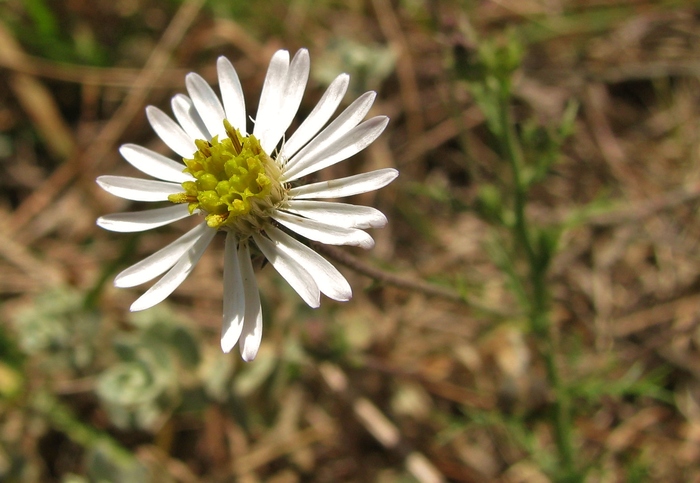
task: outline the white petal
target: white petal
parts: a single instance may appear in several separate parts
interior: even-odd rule
[[[244,326],[239,343],[239,348],[244,361],[249,362],[253,360],[256,356],[261,343],[263,326],[263,319],[259,293],[255,276],[251,261],[251,256],[247,243],[238,249],[239,265],[243,282],[245,289],[245,305],[246,309]]]
[[[199,115],[202,119],[212,137],[218,135],[221,140],[226,134],[223,122],[225,115],[222,105],[211,86],[199,75],[195,73],[191,73],[186,76],[186,86]]]
[[[301,217],[280,211],[278,211],[273,214],[274,219],[291,230],[308,239],[331,245],[346,245],[359,246],[366,249],[374,247],[374,241],[370,235],[363,231],[358,229],[341,227]]]
[[[349,106],[335,119],[297,154],[287,161],[287,171],[294,169],[296,164],[304,161],[307,157],[312,156],[316,153],[323,150],[357,125],[365,116],[371,107],[376,96],[375,92],[370,91],[364,94],[357,99]]]
[[[114,280],[114,286],[122,288],[131,287],[139,285],[155,278],[169,269],[180,259],[207,230],[210,230],[205,221],[168,245],[148,257],[126,269],[117,275]]]
[[[103,216],[97,219],[97,225],[105,229],[116,232],[137,232],[144,231],[165,225],[184,218],[190,216],[187,204],[178,204],[162,208],[133,212],[116,213]]]
[[[130,310],[135,311],[145,310],[159,303],[169,296],[184,280],[191,272],[199,260],[216,233],[216,230],[211,229],[205,231],[203,235],[199,237],[194,244],[165,275],[131,305]]]
[[[197,149],[192,138],[182,129],[183,128],[161,110],[153,106],[147,106],[146,112],[149,122],[156,133],[168,147],[176,153],[184,158],[191,158]]]
[[[349,131],[345,135],[323,149],[306,156],[283,174],[284,181],[291,181],[315,172],[346,159],[367,147],[381,134],[388,124],[389,119],[385,116],[377,116],[366,121]]]
[[[171,101],[171,105],[176,118],[179,123],[187,134],[192,139],[199,139],[210,140],[212,137],[190,98],[182,94],[176,94]]]
[[[308,272],[313,278],[322,293],[332,299],[339,301],[346,301],[351,299],[352,295],[352,291],[350,285],[340,272],[327,260],[311,249],[280,230],[270,225],[265,228],[266,234],[276,243],[278,248],[284,251],[291,257],[299,262]]]
[[[284,210],[290,212],[295,213],[302,216],[333,225],[349,228],[381,228],[387,224],[387,220],[382,212],[372,207],[333,202],[298,200],[290,200]]]
[[[269,239],[259,234],[252,234],[257,246],[271,264],[310,307],[317,308],[320,304],[320,290],[311,276],[294,258],[289,256],[285,251],[279,249],[277,245]]]
[[[277,117],[279,113],[279,109],[283,102],[282,96],[289,66],[289,53],[284,50],[279,50],[273,56],[270,63],[263,86],[259,103],[258,110],[254,126],[253,134],[259,139],[265,152],[270,153],[274,146],[269,147],[266,136],[274,126],[277,121]]]
[[[290,138],[284,144],[280,156],[283,160],[291,157],[309,141],[325,125],[337,108],[346,92],[349,82],[349,76],[346,74],[340,74],[330,85],[316,106]]]
[[[300,49],[291,61],[286,78],[284,87],[282,93],[281,104],[278,108],[277,114],[271,123],[261,139],[261,145],[266,152],[271,152],[278,143],[293,120],[297,112],[303,96],[309,74],[310,63],[308,51],[305,49]]]
[[[101,188],[114,195],[126,199],[136,201],[168,201],[168,195],[179,193],[184,191],[180,184],[159,181],[147,180],[129,177],[105,175],[98,177],[96,181]]]
[[[151,176],[165,181],[169,181],[179,183],[194,179],[191,175],[183,172],[185,165],[176,161],[170,159],[146,148],[133,144],[125,144],[120,147],[119,150],[123,157],[132,165],[144,173]]]
[[[242,280],[241,271],[239,267],[238,248],[238,241],[233,232],[229,232],[226,237],[224,257],[224,289],[223,312],[223,322],[221,340],[221,344],[222,350],[226,353],[230,352],[239,339],[243,328],[246,310],[245,303],[245,287]]]
[[[226,117],[233,127],[238,129],[242,134],[246,135],[246,116],[244,95],[240,81],[236,72],[233,66],[228,59],[223,56],[218,58],[217,63],[218,80],[224,106]]]
[[[386,168],[338,179],[314,183],[292,188],[289,192],[290,198],[295,199],[337,198],[350,196],[376,190],[385,186],[392,182],[397,177],[399,173],[396,169],[390,168]]]

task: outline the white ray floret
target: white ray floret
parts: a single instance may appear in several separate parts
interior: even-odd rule
[[[322,131],[300,150],[298,154],[289,160],[286,167],[286,172],[287,178],[293,174],[292,170],[298,163],[317,152],[325,148],[357,125],[365,116],[369,111],[376,96],[375,92],[368,92],[356,100]]]
[[[119,150],[123,157],[131,164],[145,174],[159,179],[165,181],[180,183],[193,179],[192,175],[182,172],[185,166],[181,163],[170,159],[146,148],[132,144],[124,144]]]
[[[314,183],[293,188],[289,192],[290,198],[297,200],[304,199],[313,199],[318,198],[322,199],[346,197],[377,190],[391,183],[398,175],[398,171],[392,168],[386,168],[378,170],[338,179]]]
[[[136,286],[149,281],[160,275],[172,267],[194,244],[208,229],[206,223],[202,223],[186,233],[173,242],[148,257],[126,269],[116,276],[114,282],[115,286],[123,288]]]
[[[172,109],[177,121],[189,136],[193,139],[209,139],[212,137],[190,98],[182,94],[178,94],[173,97],[171,104]]]
[[[268,238],[258,234],[254,234],[253,239],[258,247],[270,263],[285,279],[290,285],[310,307],[315,308],[320,307],[320,291],[312,276],[308,272],[295,258],[286,251],[278,249],[278,246]]]
[[[381,211],[371,207],[354,205],[342,203],[310,200],[289,200],[286,211],[318,221],[348,228],[358,228],[362,229],[371,228],[380,228],[386,226],[387,220]]]
[[[253,135],[260,139],[264,150],[269,153],[278,141],[271,138],[269,134],[277,120],[274,118],[280,114],[280,107],[282,103],[282,96],[289,67],[289,55],[287,51],[281,50],[274,54],[269,66],[262,90],[256,119],[253,132]]]
[[[229,232],[226,236],[224,262],[224,293],[228,296],[224,297],[223,306],[223,322],[221,340],[221,347],[224,352],[229,352],[238,341],[242,332],[244,325],[246,309],[246,287],[243,281],[239,258],[237,254],[238,248],[238,241],[234,233]]]
[[[266,234],[277,244],[278,248],[286,253],[300,264],[314,280],[322,293],[332,299],[339,301],[348,301],[352,296],[352,291],[348,282],[335,267],[317,253],[277,228],[271,226],[266,229]]]
[[[116,196],[133,201],[167,201],[169,195],[181,192],[182,188],[180,184],[160,181],[146,180],[138,178],[105,175],[97,178],[98,185],[106,191]]]
[[[166,145],[179,155],[184,158],[192,155],[197,149],[194,143],[194,139],[187,135],[183,128],[162,111],[154,106],[147,106],[146,113],[150,123],[156,133]]]
[[[223,104],[226,116],[233,127],[238,129],[244,133],[246,129],[246,121],[245,100],[240,81],[236,72],[229,60],[224,57],[220,57],[217,62],[217,66],[219,86],[221,90]]]
[[[211,137],[216,136],[223,137],[226,135],[223,124],[223,120],[225,117],[224,109],[215,93],[208,83],[200,76],[195,73],[189,73],[186,78],[186,85],[192,101],[197,111],[204,123]]]
[[[260,134],[263,149],[267,152],[272,151],[283,136],[285,132],[292,122],[297,112],[300,105],[309,75],[310,63],[308,52],[305,50],[300,50],[291,61],[280,99],[281,104],[276,113],[272,118],[269,123]]]
[[[245,317],[244,324],[239,343],[240,351],[242,358],[246,361],[252,361],[255,357],[260,346],[262,338],[263,319],[259,293],[258,290],[249,249],[247,243],[239,247],[237,254],[243,283],[245,290]],[[222,347],[226,353],[228,351],[224,348],[222,342]]]
[[[382,133],[388,123],[388,118],[384,116],[378,116],[362,123],[331,142],[324,144],[322,148],[307,153],[290,168],[286,170],[284,180],[293,181],[342,161],[366,148],[370,144]]]
[[[252,244],[310,307],[319,307],[321,294],[338,301],[348,301],[353,293],[345,277],[333,265],[295,236],[321,243],[371,248],[375,242],[365,229],[383,227],[388,219],[376,208],[328,201],[380,189],[399,176],[395,169],[387,168],[337,179],[307,184],[301,183],[302,178],[351,157],[371,144],[384,130],[389,119],[382,115],[365,120],[377,94],[367,91],[331,120],[348,88],[350,77],[342,73],[331,83],[316,106],[291,136],[285,134],[299,110],[310,72],[309,53],[303,48],[290,60],[289,52],[281,50],[273,55],[264,82],[252,133],[246,131],[247,115],[241,83],[233,65],[224,56],[216,60],[220,95],[196,72],[186,75],[187,95],[177,94],[170,101],[174,119],[153,105],[146,108],[147,119],[160,139],[182,159],[182,163],[140,146],[127,144],[120,148],[121,155],[137,169],[156,180],[107,175],[97,178],[98,185],[113,195],[135,201],[172,203],[152,210],[105,215],[96,220],[99,226],[115,232],[138,232],[160,227],[192,215],[205,217],[201,223],[160,250],[121,272],[115,279],[116,287],[133,287],[161,277],[131,305],[131,311],[144,310],[166,299],[189,275],[218,231],[226,231],[223,277],[224,293],[221,349],[229,353],[237,343],[244,361],[253,361],[261,345],[263,322],[261,303],[251,257]]]
[[[284,159],[291,157],[315,135],[320,131],[336,110],[347,90],[349,83],[349,76],[346,74],[341,74],[330,85],[316,106],[309,115],[294,133],[284,144],[280,155]]]
[[[128,233],[129,232],[140,232],[163,226],[187,217],[190,215],[186,205],[173,205],[162,208],[139,212],[131,212],[117,213],[100,217],[97,221],[98,226],[111,231]]]
[[[216,233],[214,230],[207,230],[162,278],[132,304],[131,311],[137,311],[144,310],[158,304],[170,295],[192,271]]]
[[[359,246],[365,249],[371,249],[374,245],[374,241],[371,236],[362,230],[345,227],[322,222],[280,211],[276,211],[273,216],[276,221],[300,235],[311,240],[326,244],[335,245],[344,245]]]

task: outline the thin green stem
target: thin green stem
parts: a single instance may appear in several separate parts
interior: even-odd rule
[[[113,462],[126,466],[138,465],[138,462],[130,452],[105,432],[101,432],[83,421],[71,412],[69,408],[62,403],[47,391],[40,391],[32,396],[31,403],[32,408],[43,416],[53,428],[64,433],[71,440],[87,449],[94,448],[99,446]]]
[[[529,262],[531,266],[535,266],[536,262],[536,255],[531,241],[526,219],[525,208],[527,201],[527,187],[522,177],[523,156],[519,145],[513,132],[509,111],[509,89],[503,87],[503,91],[499,96],[499,113],[500,129],[504,143],[505,156],[510,164],[513,178],[514,200],[515,224],[513,228],[516,238],[520,243],[525,251]]]
[[[551,332],[551,322],[549,318],[547,290],[544,284],[544,273],[540,272],[533,275],[534,288],[534,302],[530,316],[533,330],[538,340],[538,346],[545,363],[547,378],[554,393],[554,400],[552,410],[552,420],[555,433],[555,438],[563,469],[563,481],[577,481],[581,479],[575,465],[574,450],[572,440],[572,431],[571,408],[568,392],[562,382],[557,362],[558,346]]]
[[[504,144],[504,155],[508,160],[511,168],[513,179],[515,221],[512,229],[516,242],[525,253],[529,267],[528,275],[531,285],[529,316],[531,327],[538,341],[538,347],[545,364],[548,381],[554,393],[554,401],[552,411],[552,419],[557,447],[563,472],[562,479],[566,481],[580,481],[581,477],[574,464],[574,453],[572,441],[572,430],[571,411],[568,394],[562,383],[557,362],[557,345],[551,333],[551,322],[549,316],[549,293],[546,283],[547,264],[541,263],[541,258],[533,243],[525,210],[527,199],[528,185],[522,177],[523,155],[519,144],[513,131],[509,111],[509,89],[504,88],[499,97],[499,112],[500,130]]]

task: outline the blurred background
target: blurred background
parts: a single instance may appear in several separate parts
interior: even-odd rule
[[[700,481],[700,219],[700,4],[682,0],[269,0],[256,2],[232,0],[1,0],[0,5],[0,482],[395,482]],[[216,84],[215,58],[225,54],[237,68],[253,116],[270,56],[278,49],[310,49],[312,73],[296,125],[311,110],[333,78],[344,71],[352,77],[345,105],[367,89],[379,92],[371,115],[387,114],[392,120],[384,134],[362,153],[321,173],[327,179],[385,167],[397,167],[402,175],[390,187],[351,200],[381,209],[390,225],[372,233],[378,244],[369,253],[351,247],[322,252],[350,279],[355,298],[345,304],[323,299],[321,309],[310,310],[269,265],[258,273],[265,317],[263,344],[255,362],[243,363],[236,351],[222,355],[219,343],[222,303],[223,238],[217,238],[189,278],[164,303],[145,312],[130,314],[127,307],[146,289],[114,289],[113,276],[184,233],[187,222],[139,234],[109,233],[94,226],[100,214],[144,208],[101,192],[94,180],[99,174],[139,175],[118,155],[118,146],[129,141],[171,155],[149,127],[143,108],[151,103],[170,113],[170,97],[184,90],[184,75],[193,70]],[[520,144],[522,183],[506,161],[508,139]],[[491,93],[499,91],[512,132],[496,122]],[[537,240],[534,251],[522,243],[521,229]],[[546,318],[543,331],[535,324],[538,314]],[[544,293],[541,306],[531,300]]]

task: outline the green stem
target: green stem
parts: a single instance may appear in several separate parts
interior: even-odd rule
[[[544,285],[544,273],[533,274],[535,284],[534,288],[535,293],[534,304],[530,316],[533,330],[538,340],[538,348],[545,363],[547,378],[555,396],[552,409],[552,421],[555,433],[555,438],[563,470],[562,481],[580,481],[581,479],[574,462],[574,450],[572,442],[572,426],[570,402],[568,393],[562,382],[557,362],[558,347],[552,335],[548,309],[547,297],[538,294],[546,294],[546,289]]]
[[[554,393],[552,419],[557,447],[563,472],[562,479],[566,481],[580,481],[581,477],[574,464],[574,453],[572,441],[572,431],[571,410],[567,392],[562,383],[556,357],[558,351],[551,332],[551,322],[549,318],[549,294],[546,283],[546,267],[541,262],[540,256],[534,247],[525,211],[528,187],[522,178],[523,155],[519,144],[513,131],[509,111],[510,90],[505,86],[499,96],[499,112],[500,130],[504,144],[504,154],[510,164],[513,178],[515,223],[512,228],[516,242],[525,251],[529,267],[529,275],[532,290],[529,311],[529,318],[532,330],[538,340],[539,351],[545,363],[548,381]]]
[[[509,112],[509,89],[504,87],[499,97],[499,113],[500,129],[502,138],[505,142],[505,155],[510,164],[513,177],[515,224],[513,228],[516,238],[520,243],[525,251],[530,265],[532,267],[536,266],[536,254],[530,238],[525,211],[525,207],[527,202],[527,187],[522,178],[521,167],[524,163],[522,153],[519,145],[513,132]]]
[[[126,466],[138,465],[137,461],[133,455],[105,432],[101,432],[83,421],[72,413],[69,408],[47,391],[41,390],[32,396],[31,405],[36,411],[45,417],[53,428],[64,433],[69,439],[87,449],[100,447],[113,462]]]

